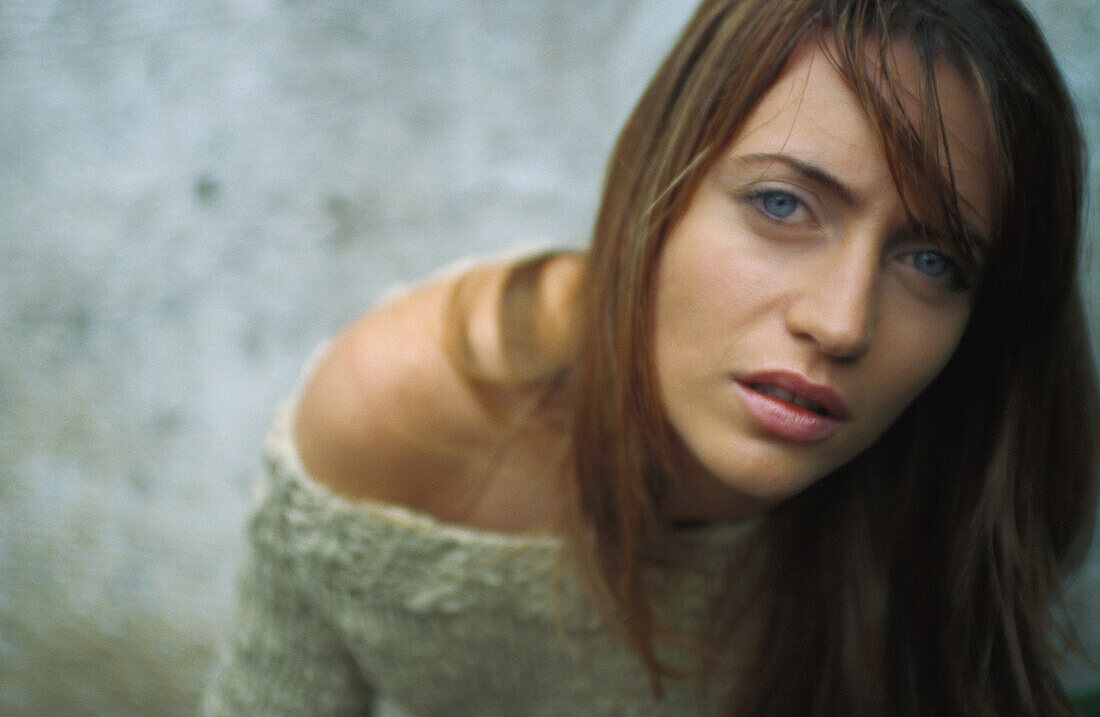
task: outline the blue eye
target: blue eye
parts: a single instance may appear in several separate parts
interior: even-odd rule
[[[912,267],[922,275],[939,283],[946,285],[953,291],[962,292],[968,290],[971,286],[971,279],[959,266],[954,260],[938,251],[926,250],[916,252],[910,255],[908,260]]]
[[[931,251],[924,251],[916,253],[913,257],[912,262],[914,267],[923,274],[932,278],[940,278],[952,271],[953,265],[951,261],[939,253]]]
[[[768,214],[779,219],[789,219],[799,208],[802,202],[797,198],[789,193],[778,191],[767,191],[758,194],[758,201],[762,209]]]

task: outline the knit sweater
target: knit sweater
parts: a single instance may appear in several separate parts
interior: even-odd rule
[[[291,439],[292,398],[278,413],[265,445],[265,470],[257,484],[233,627],[213,669],[202,708],[206,715],[336,715],[370,713],[377,695],[411,715],[694,715],[714,712],[715,694],[697,677],[664,680],[664,699],[654,700],[647,671],[615,630],[607,629],[580,582],[559,536],[502,534],[447,523],[404,507],[344,499],[307,475]],[[671,624],[691,625],[705,607],[705,600],[749,526],[722,525],[689,531],[683,540],[703,557],[700,570],[670,577],[664,609]]]

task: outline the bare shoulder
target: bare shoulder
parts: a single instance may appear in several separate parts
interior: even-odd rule
[[[294,422],[295,440],[303,462],[312,477],[349,497],[425,507],[428,483],[444,489],[459,475],[488,427],[490,413],[458,373],[445,349],[445,322],[455,279],[434,282],[408,292],[357,319],[335,340],[303,388]]]
[[[473,358],[490,374],[503,368],[496,305],[510,268],[508,264],[487,264],[462,276],[436,280],[405,294],[360,317],[334,341],[303,388],[293,426],[295,441],[304,465],[314,479],[351,498],[406,505],[448,519],[463,520],[465,498],[484,492],[485,486],[475,483],[485,472],[471,469],[489,462],[509,417],[513,397],[508,390],[493,390],[471,383],[459,370],[448,347],[448,324],[458,281],[468,296],[468,345]],[[571,272],[562,265],[547,294],[547,307],[557,298]]]

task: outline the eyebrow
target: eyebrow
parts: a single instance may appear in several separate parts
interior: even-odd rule
[[[838,197],[841,201],[850,206],[857,207],[864,202],[854,189],[832,174],[820,167],[784,154],[760,153],[737,156],[734,161],[738,164],[770,164],[777,163],[784,164],[806,179],[812,181]],[[964,218],[960,217],[963,223],[963,230],[975,243],[983,253],[988,252],[991,243],[988,237],[975,226]],[[939,232],[933,226],[917,221],[916,228],[930,236],[938,236]]]
[[[858,206],[862,202],[856,191],[839,179],[822,168],[783,154],[757,153],[738,156],[735,160],[737,164],[767,164],[780,163],[787,166],[803,177],[825,188],[840,198],[847,205]]]

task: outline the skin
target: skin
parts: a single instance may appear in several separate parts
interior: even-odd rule
[[[694,519],[757,512],[801,491],[856,456],[878,438],[946,365],[964,332],[972,308],[972,294],[946,254],[915,232],[889,171],[880,140],[851,90],[815,43],[798,51],[783,75],[752,112],[741,130],[702,181],[664,247],[656,276],[655,359],[660,394],[681,449],[686,488],[671,513]],[[850,414],[829,437],[816,440],[794,440],[777,434],[752,415],[733,384],[736,379],[771,370],[788,371],[839,393]],[[943,67],[936,73],[963,218],[980,234],[988,231],[991,177],[980,108],[960,75]],[[915,71],[915,56],[904,46],[891,49],[902,79]]]
[[[656,362],[662,400],[682,451],[682,482],[661,508],[672,520],[705,521],[754,514],[810,485],[867,447],[944,367],[960,338],[970,313],[971,296],[943,278],[927,276],[932,248],[915,239],[874,133],[848,89],[816,46],[801,50],[703,180],[684,215],[668,237],[656,274]],[[332,344],[303,388],[293,425],[298,451],[310,477],[353,500],[402,504],[453,523],[507,533],[554,530],[565,511],[561,426],[529,412],[529,398],[522,389],[496,389],[489,400],[460,375],[445,351],[444,324],[455,279],[445,278],[423,286],[361,317]],[[842,394],[852,417],[826,440],[800,443],[778,438],[749,416],[729,387],[737,375],[776,369],[791,371]],[[966,220],[984,232],[990,204],[984,134],[969,118],[979,116],[962,80],[947,70],[939,75],[950,149]],[[507,264],[481,266],[471,274],[470,338],[476,362],[490,374],[508,378],[497,335],[497,304]],[[566,347],[582,258],[561,257],[544,276],[538,325],[546,347]],[[910,59],[901,48],[896,56],[902,76]],[[516,430],[515,415],[531,418]],[[832,178],[824,185],[813,171]]]
[[[519,427],[512,418],[529,413],[531,397],[522,387],[481,392],[460,375],[445,347],[445,319],[456,279],[450,275],[417,288],[362,316],[340,335],[321,358],[303,388],[293,420],[294,437],[299,456],[311,478],[348,499],[403,505],[452,523],[499,532],[526,533],[549,531],[560,523],[563,510],[562,465],[564,457],[560,433],[536,415]],[[484,264],[464,276],[470,293],[470,339],[476,363],[494,380],[507,380],[507,362],[500,349],[497,308],[508,264]],[[581,275],[581,259],[564,255],[547,267],[540,288],[537,329],[549,355],[568,346],[570,303]]]

